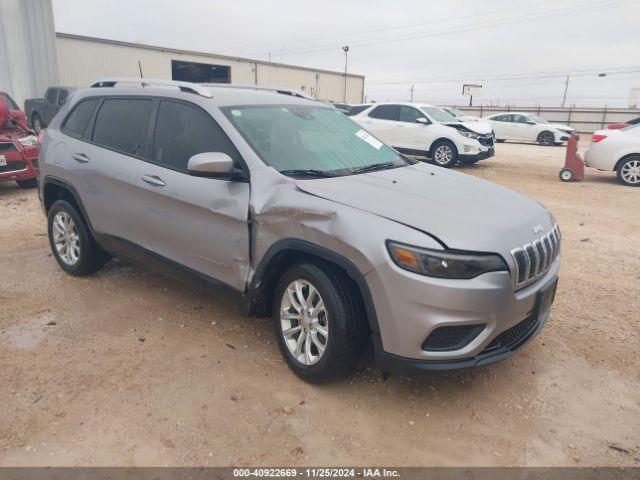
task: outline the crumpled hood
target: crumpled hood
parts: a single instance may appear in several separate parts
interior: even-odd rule
[[[475,121],[449,122],[444,124],[453,128],[457,125],[461,125],[470,130],[481,135],[492,134],[492,129],[491,125],[487,122],[482,120],[477,120]]]
[[[549,232],[553,225],[553,218],[550,212],[534,200],[503,187],[462,173],[447,170],[423,163],[412,166],[357,175],[332,178],[294,181],[302,191],[395,221],[425,232],[438,239],[449,248],[473,251],[496,252],[508,258],[512,249],[530,242]],[[533,227],[543,227],[543,232],[536,234]]]

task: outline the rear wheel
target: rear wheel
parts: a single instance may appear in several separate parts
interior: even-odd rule
[[[431,153],[431,160],[437,165],[446,168],[448,168],[455,164],[458,158],[458,153],[456,147],[450,141],[442,140],[437,142],[432,146]]]
[[[16,182],[20,188],[33,188],[37,187],[37,181],[36,177],[31,179],[23,180],[16,180]]]
[[[543,131],[538,135],[537,140],[540,145],[547,146],[553,145],[555,141],[555,138],[552,132],[548,131]]]
[[[281,277],[276,287],[273,310],[273,319],[278,343],[282,354],[290,368],[301,378],[312,383],[326,382],[343,375],[351,370],[364,348],[366,331],[362,310],[359,306],[352,286],[338,273],[329,266],[321,268],[312,263],[302,263],[290,267]]]
[[[55,258],[62,269],[74,276],[84,276],[94,273],[102,268],[109,259],[109,255],[101,249],[91,235],[82,216],[74,206],[65,200],[57,200],[51,207],[48,213],[48,232],[51,248]]]
[[[632,156],[619,163],[617,170],[617,178],[623,185],[636,187],[640,186],[640,156]]]

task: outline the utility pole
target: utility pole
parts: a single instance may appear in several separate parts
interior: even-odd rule
[[[349,46],[343,46],[342,48],[345,54],[345,61],[344,82],[344,96],[343,100],[345,104],[346,103],[347,91],[347,76],[348,56]]]
[[[570,77],[568,74],[565,81],[565,84],[563,98],[562,103],[562,107],[565,107],[566,100],[568,87],[569,83]]]
[[[414,99],[414,86],[412,83],[410,90],[411,94],[410,99],[412,103]]]

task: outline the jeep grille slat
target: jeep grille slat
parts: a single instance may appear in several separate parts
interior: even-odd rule
[[[561,237],[558,226],[554,225],[553,229],[548,233],[539,239],[529,244],[513,249],[511,254],[516,266],[515,279],[515,288],[519,289],[535,281],[546,273],[560,252],[560,243]]]

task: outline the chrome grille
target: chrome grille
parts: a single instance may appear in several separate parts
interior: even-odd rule
[[[546,273],[552,263],[559,253],[561,237],[558,226],[554,225],[553,229],[546,235],[531,243],[514,249],[511,252],[516,267],[515,278],[515,288],[520,288],[531,283]]]

